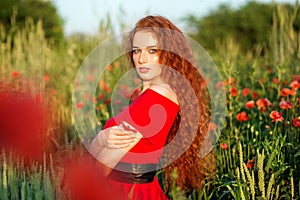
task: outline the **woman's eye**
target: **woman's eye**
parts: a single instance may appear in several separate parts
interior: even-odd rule
[[[157,52],[157,49],[150,49],[149,52],[151,54],[153,54]]]
[[[132,54],[136,54],[140,52],[140,50],[139,49],[135,49],[131,51],[134,53]]]

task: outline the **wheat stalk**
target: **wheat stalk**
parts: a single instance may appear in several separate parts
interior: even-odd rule
[[[267,193],[267,199],[270,199],[272,196],[271,197],[272,193],[272,187],[275,183],[275,181],[274,174],[272,174],[268,184]]]
[[[261,191],[262,195],[263,198],[267,197],[265,195],[265,190],[264,175],[263,167],[264,157],[264,151],[263,149],[262,154],[258,153],[258,159],[257,163],[258,171],[258,177],[259,183],[258,183],[260,191]]]

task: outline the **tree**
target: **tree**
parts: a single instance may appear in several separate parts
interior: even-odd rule
[[[0,24],[2,24],[6,27],[10,27],[15,24],[18,27],[24,27],[26,18],[32,18],[35,23],[39,20],[42,20],[43,24],[43,28],[45,32],[45,37],[49,39],[54,39],[56,42],[64,38],[63,32],[63,21],[58,13],[56,8],[51,1],[43,0],[0,0]]]
[[[258,44],[265,48],[271,48],[267,45],[269,44],[272,31],[273,21],[273,16],[276,6],[274,3],[266,4],[251,1],[236,10],[233,9],[227,5],[222,5],[218,7],[219,8],[203,18],[198,18],[192,15],[189,16],[184,19],[191,28],[190,36],[202,44],[205,48],[215,50],[217,41],[223,41],[227,38],[233,38],[238,43],[243,51],[254,50]],[[299,32],[300,22],[300,16],[298,12],[294,25],[294,29]],[[282,4],[291,11],[294,7],[288,4]]]

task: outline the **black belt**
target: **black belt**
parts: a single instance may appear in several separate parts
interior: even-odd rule
[[[110,179],[120,182],[129,183],[149,183],[153,181],[154,177],[156,174],[156,170],[157,164],[133,164],[121,162],[120,161],[112,171],[109,176]]]

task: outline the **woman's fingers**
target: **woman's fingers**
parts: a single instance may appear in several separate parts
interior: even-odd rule
[[[119,125],[124,131],[124,132],[134,136],[136,138],[140,138],[138,139],[142,138],[142,134],[130,124],[125,121],[121,121],[123,122]]]
[[[130,144],[130,143],[121,144],[109,143],[107,146],[107,148],[114,149],[120,149],[125,148],[131,145]]]
[[[126,139],[133,138],[133,136],[131,136],[123,131],[123,130],[116,126],[109,128],[104,130],[104,135],[109,139]]]
[[[128,140],[108,140],[107,147],[110,148],[123,148],[127,147],[136,140],[134,139],[130,139]]]
[[[117,126],[115,126],[104,130],[102,133],[103,139],[106,147],[111,148],[125,148],[129,146],[131,144],[136,141],[136,136],[132,134],[128,133],[128,131],[123,131],[125,130]]]

